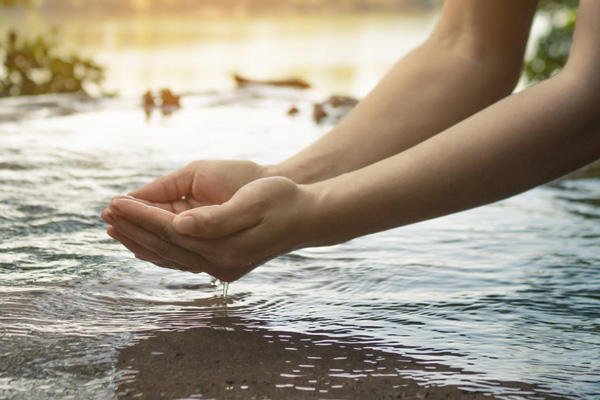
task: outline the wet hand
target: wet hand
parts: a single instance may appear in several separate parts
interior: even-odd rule
[[[224,281],[233,281],[273,257],[305,246],[310,239],[314,225],[318,224],[315,211],[317,202],[314,193],[284,177],[271,177],[256,180],[242,187],[227,201],[221,204],[196,207],[177,214],[171,210],[146,204],[130,198],[115,198],[103,215],[103,219],[111,225],[108,230],[109,234],[128,248],[139,258],[153,263],[159,266],[193,272],[206,272]]]

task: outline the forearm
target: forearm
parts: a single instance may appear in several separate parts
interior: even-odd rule
[[[563,72],[552,79],[501,101],[409,150],[359,170],[325,181],[307,186],[318,198],[318,232],[312,245],[321,245],[341,242],[359,236],[440,216],[485,204],[508,197],[558,177],[599,157],[600,153],[600,122],[597,116],[597,108],[600,101],[596,91],[577,86],[583,80],[574,78],[574,74]]]
[[[511,93],[519,77],[524,49],[536,1],[507,0],[482,3],[468,0],[448,0],[438,23],[429,39],[398,62],[365,99],[360,102],[351,113],[325,136],[293,157],[271,168],[275,173],[288,177],[299,183],[317,182],[357,169],[404,151],[453,125]]]
[[[352,112],[326,135],[293,157],[274,167],[280,175],[287,176],[299,183],[315,182],[357,169],[400,152],[415,145],[461,120],[511,92],[513,83],[502,77],[494,79],[495,72],[485,67],[486,62],[466,57],[450,49],[444,49],[438,44],[425,43],[398,62],[367,97],[359,103]]]

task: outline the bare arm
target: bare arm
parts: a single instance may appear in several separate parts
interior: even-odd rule
[[[438,133],[511,93],[520,75],[524,50],[537,0],[448,0],[445,5],[438,24],[427,41],[400,60],[365,99],[340,123],[328,134],[290,159],[271,168],[270,174],[286,176],[299,183],[315,182],[360,168],[403,151]]]
[[[316,182],[358,169],[403,151],[427,139],[503,97],[510,94],[520,74],[523,52],[537,0],[447,0],[438,23],[427,41],[399,61],[368,96],[339,124],[330,132],[315,143],[281,164],[266,167],[245,161],[198,161],[132,192],[132,196],[172,211],[181,212],[200,205],[224,203],[240,188],[255,179],[271,176],[285,176],[299,183]]]
[[[358,236],[447,214],[499,200],[546,182],[600,157],[600,46],[597,40],[600,35],[600,3],[596,0],[581,0],[573,48],[566,68],[556,76],[522,92],[504,99],[411,148],[367,166],[317,183],[299,185],[284,177],[258,179],[244,186],[223,204],[196,208],[178,214],[145,205],[130,199],[115,199],[104,217],[112,225],[108,231],[140,257],[162,266],[197,272],[204,271],[226,280],[234,280],[271,258],[297,248],[338,243]]]
[[[443,215],[503,199],[558,177],[600,157],[600,45],[597,40],[600,36],[600,2],[593,0],[582,0],[580,7],[573,48],[566,68],[555,77],[497,103],[426,141],[402,153],[357,171],[315,184],[309,188],[318,194],[322,234],[313,244],[336,243],[354,237]]]

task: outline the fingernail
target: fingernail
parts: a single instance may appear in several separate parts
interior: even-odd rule
[[[186,234],[190,234],[194,233],[195,227],[195,222],[193,217],[191,216],[185,216],[181,218],[177,218],[175,222],[175,228],[179,233]]]

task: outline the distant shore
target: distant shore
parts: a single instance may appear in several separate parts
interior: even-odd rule
[[[359,0],[353,1],[339,0],[315,1],[289,0],[285,1],[267,0],[232,0],[192,2],[182,0],[167,2],[150,2],[120,1],[112,0],[100,2],[80,2],[65,0],[44,0],[36,7],[28,10],[43,16],[109,16],[113,17],[142,15],[179,16],[195,15],[199,16],[256,15],[316,14],[321,15],[338,14],[391,13],[405,13],[409,14],[429,12],[439,7],[441,2],[434,0]],[[4,14],[18,15],[26,13],[26,8],[2,10]]]

